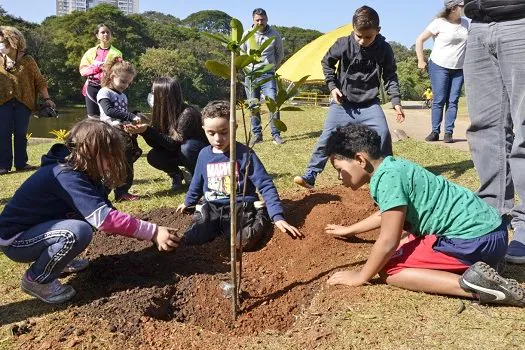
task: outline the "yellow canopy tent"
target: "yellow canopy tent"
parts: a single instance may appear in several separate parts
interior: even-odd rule
[[[338,38],[350,35],[353,30],[352,24],[347,24],[325,34],[319,37],[302,48],[286,61],[277,71],[281,77],[289,81],[296,81],[306,75],[310,75],[306,83],[319,83],[324,82],[324,76],[321,65],[321,61],[328,50],[335,42]]]

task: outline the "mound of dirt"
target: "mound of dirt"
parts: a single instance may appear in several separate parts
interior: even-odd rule
[[[277,230],[270,235],[264,245],[257,251],[243,254],[243,264],[241,314],[236,321],[232,321],[230,300],[224,297],[219,287],[220,282],[229,278],[229,243],[226,236],[202,246],[182,246],[172,253],[159,253],[150,243],[98,233],[84,255],[91,260],[90,268],[85,272],[72,276],[69,281],[78,292],[67,312],[69,316],[59,332],[63,338],[81,328],[81,334],[89,334],[104,326],[107,331],[130,337],[146,329],[145,324],[162,321],[167,328],[174,322],[213,332],[234,335],[250,335],[269,330],[283,331],[291,327],[297,318],[309,305],[315,294],[333,271],[362,264],[366,259],[366,254],[375,236],[375,232],[352,239],[350,245],[326,235],[323,228],[329,223],[349,225],[376,211],[367,191],[352,191],[339,186],[319,192],[298,192],[283,200],[288,221],[299,228],[307,237],[302,240],[295,240]],[[144,215],[142,218],[166,226],[185,228],[191,220],[191,216],[177,214],[174,208],[161,208]],[[31,338],[35,339],[39,326],[33,326]],[[151,337],[162,337],[159,327]]]

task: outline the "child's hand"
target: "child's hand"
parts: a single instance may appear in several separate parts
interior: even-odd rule
[[[182,204],[181,204],[177,207],[176,212],[182,213],[185,212],[185,211],[187,207],[183,202]]]
[[[125,124],[124,127],[125,131],[130,134],[140,134],[144,133],[147,129],[148,125],[146,124]]]
[[[402,123],[405,119],[405,117],[403,109],[401,105],[397,105],[393,108],[396,110],[396,116],[397,122]]]
[[[331,92],[331,96],[333,100],[334,101],[338,104],[341,104],[343,96],[343,95],[341,92],[338,88],[334,88]]]
[[[367,281],[362,279],[359,271],[352,270],[354,271],[342,271],[334,273],[328,280],[326,284],[333,285],[343,285],[352,286],[357,287],[355,286],[360,286],[366,283]]]
[[[177,229],[162,226],[158,226],[156,231],[152,239],[159,251],[171,251],[178,247],[180,239],[176,234]]]
[[[275,222],[275,224],[283,233],[287,233],[292,236],[293,239],[299,238],[301,239],[305,237],[297,228],[289,224],[284,220],[279,220]]]
[[[351,229],[351,226],[345,226],[332,224],[328,224],[325,228],[325,233],[333,235],[337,238],[345,238],[354,236],[354,234]]]

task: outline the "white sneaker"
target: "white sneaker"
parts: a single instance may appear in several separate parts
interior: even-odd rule
[[[24,275],[21,281],[21,289],[26,293],[33,296],[38,298],[46,303],[55,304],[63,303],[71,299],[76,293],[73,287],[69,285],[63,285],[56,279],[49,283],[43,284],[31,281],[27,278],[27,274]]]

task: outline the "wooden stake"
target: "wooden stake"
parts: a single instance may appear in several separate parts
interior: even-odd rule
[[[236,200],[237,187],[236,160],[236,81],[235,52],[231,52],[231,66],[230,97],[230,170],[231,178],[230,201],[230,239],[231,261],[231,282],[233,287],[232,300],[232,312],[233,318],[235,321],[237,317],[238,299],[237,268],[236,246],[237,238],[237,220],[236,209],[237,205]]]

